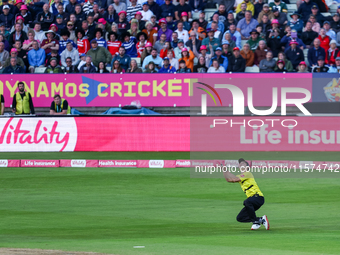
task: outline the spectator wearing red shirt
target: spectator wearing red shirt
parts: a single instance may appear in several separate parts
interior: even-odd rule
[[[49,30],[45,33],[47,38],[48,39],[43,40],[41,44],[41,48],[45,50],[46,55],[50,53],[51,53],[52,50],[59,50],[59,41],[53,37],[55,37],[55,32],[51,30]]]
[[[321,28],[320,31],[318,38],[320,41],[321,42],[320,47],[322,47],[325,51],[326,53],[330,47],[330,41],[331,41],[330,37],[326,35],[326,30],[323,28]]]
[[[83,38],[85,37],[85,33],[84,30],[81,29],[76,32],[77,40],[77,46],[79,54],[80,55],[84,53],[85,55],[91,47],[90,44],[89,40],[87,38]]]
[[[330,44],[330,47],[326,53],[326,57],[325,62],[327,65],[331,65],[335,66],[335,62],[336,58],[340,56],[339,53],[339,49],[338,49],[336,44],[336,40],[331,40]]]
[[[108,49],[112,56],[119,54],[119,48],[121,47],[122,43],[117,39],[118,37],[117,33],[111,31],[108,36],[109,38],[108,42],[107,40],[107,45]]]
[[[149,42],[146,40],[147,36],[144,32],[140,32],[137,34],[137,38],[138,42],[136,46],[137,48],[137,53],[139,58],[141,57],[142,53],[145,48],[147,43]]]

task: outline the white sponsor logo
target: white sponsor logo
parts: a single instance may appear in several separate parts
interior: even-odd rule
[[[56,161],[24,161],[24,166],[56,166]]]
[[[86,167],[86,160],[71,160],[71,167]]]
[[[214,163],[212,162],[206,162],[192,161],[192,166],[214,166]]]
[[[0,119],[0,151],[13,151],[17,152],[22,151],[74,151],[77,140],[77,126],[74,118],[11,118],[7,119]]]
[[[149,160],[149,168],[163,168],[164,166],[164,160]]]
[[[135,166],[137,165],[136,161],[99,161],[99,166]]]
[[[189,161],[191,160],[186,160],[188,161],[176,161],[176,166],[186,166],[190,167],[191,162]]]
[[[8,165],[8,160],[0,160],[0,167],[7,167]]]

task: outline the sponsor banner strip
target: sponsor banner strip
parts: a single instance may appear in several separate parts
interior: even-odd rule
[[[22,168],[23,167],[55,167],[60,167],[59,160],[21,160],[20,164]]]
[[[132,168],[137,167],[137,160],[99,160],[98,165],[98,167],[134,167]]]
[[[84,160],[75,159],[71,160],[60,160],[60,167],[92,167],[97,168],[98,166],[98,160]]]
[[[20,167],[20,160],[11,160],[4,159],[0,160],[0,167]]]

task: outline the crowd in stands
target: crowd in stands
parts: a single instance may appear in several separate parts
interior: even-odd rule
[[[289,0],[255,0],[223,0],[216,2],[209,0],[148,0],[144,2],[140,0],[68,0],[17,0],[13,1],[3,0],[0,7],[0,72],[6,74],[15,73],[34,73],[43,68],[45,73],[186,73],[194,72],[203,73],[245,72],[247,68],[254,68],[262,72],[340,72],[340,6],[333,15],[323,15],[331,5],[339,5],[340,0],[297,0],[296,12],[288,14]],[[206,14],[206,8],[216,8],[216,13]]]

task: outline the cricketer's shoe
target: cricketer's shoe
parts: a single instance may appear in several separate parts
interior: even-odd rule
[[[262,217],[262,223],[266,229],[267,230],[271,229],[270,228],[269,222],[267,216],[265,215],[263,216]]]
[[[253,224],[251,228],[251,230],[256,230],[260,228],[262,226],[259,224]]]

